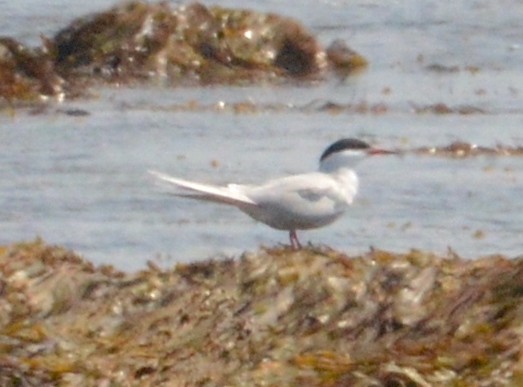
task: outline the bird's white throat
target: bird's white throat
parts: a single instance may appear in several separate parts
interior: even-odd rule
[[[319,170],[325,173],[333,173],[341,169],[350,169],[357,165],[365,156],[367,154],[362,150],[356,149],[358,150],[345,150],[341,152],[334,153],[320,161]]]

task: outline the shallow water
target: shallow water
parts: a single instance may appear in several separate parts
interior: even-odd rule
[[[523,145],[523,74],[520,69],[523,61],[523,4],[517,1],[457,1],[451,7],[432,1],[391,3],[367,1],[248,2],[228,1],[221,5],[248,7],[285,14],[299,19],[326,44],[339,37],[370,60],[371,67],[364,73],[344,81],[333,78],[317,85],[302,86],[218,87],[169,89],[157,87],[95,90],[94,99],[52,105],[43,115],[24,111],[0,113],[0,177],[0,244],[42,236],[47,241],[69,246],[96,263],[110,263],[127,270],[143,267],[147,259],[155,259],[164,264],[239,253],[263,245],[287,243],[287,234],[256,223],[240,212],[227,207],[171,197],[146,174],[149,168],[179,176],[209,182],[257,182],[266,178],[316,169],[318,156],[329,143],[343,136],[357,136],[382,146],[406,149],[417,146],[446,145],[456,139],[484,145]],[[453,159],[409,155],[371,159],[360,165],[361,191],[349,214],[328,228],[300,233],[302,242],[322,243],[357,254],[372,246],[401,252],[414,247],[444,253],[449,246],[465,258],[500,252],[512,256],[523,253],[522,157],[484,157]],[[36,44],[39,32],[50,34],[85,12],[104,9],[110,2],[98,0],[74,9],[64,2],[48,8],[35,1],[4,4],[10,23],[0,26],[0,32]],[[440,103],[453,108],[463,106],[478,109],[475,114],[446,114],[420,113],[420,108]],[[63,114],[68,109],[81,109],[91,113],[85,117]],[[328,104],[334,104],[335,109],[323,109]]]

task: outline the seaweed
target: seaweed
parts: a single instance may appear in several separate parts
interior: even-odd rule
[[[245,254],[236,259],[215,260],[179,265],[167,270],[151,267],[136,273],[123,273],[109,266],[96,267],[69,251],[37,241],[2,247],[0,251],[0,349],[0,372],[3,384],[156,384],[177,383],[181,385],[305,385],[332,386],[405,385],[412,386],[517,385],[522,379],[522,336],[523,259],[494,256],[465,260],[452,254],[442,257],[416,249],[402,255],[377,249],[353,258],[324,246],[310,246],[297,252],[285,247],[268,248]]]
[[[304,81],[322,79],[330,68],[342,68],[348,73],[367,64],[364,59],[339,41],[326,52],[311,33],[297,21],[272,13],[261,13],[248,10],[205,6],[196,2],[173,9],[167,2],[151,3],[136,1],[116,6],[108,10],[77,18],[50,38],[42,37],[42,48],[30,49],[10,37],[0,38],[0,96],[11,104],[22,101],[37,101],[50,97],[59,99],[86,96],[86,89],[95,84],[129,84],[151,82],[169,85],[252,84],[267,82],[283,82],[290,79]]]

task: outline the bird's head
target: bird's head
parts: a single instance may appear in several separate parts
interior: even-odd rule
[[[366,156],[377,155],[395,154],[398,153],[394,151],[371,147],[369,144],[361,140],[352,138],[345,138],[337,141],[329,146],[323,153],[320,158],[320,170],[324,172],[331,172],[341,168],[349,168],[354,166]]]

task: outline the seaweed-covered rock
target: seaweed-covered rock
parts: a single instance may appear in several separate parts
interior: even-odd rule
[[[61,77],[55,73],[53,63],[43,50],[34,50],[27,47],[12,38],[4,37],[0,37],[0,98],[5,98],[8,102],[19,101],[35,101],[40,99],[45,96],[60,95],[63,91],[62,87],[64,82]]]
[[[161,270],[153,266],[139,273],[125,274],[108,267],[96,268],[68,251],[38,241],[1,248],[0,255],[0,384],[44,385],[69,384],[81,385],[112,384],[135,385],[168,384],[176,381],[177,385],[398,385],[421,386],[474,385],[519,385],[523,380],[523,302],[523,260],[491,257],[469,261],[454,256],[440,257],[418,251],[402,254],[375,251],[353,258],[327,248],[310,247],[300,251],[278,248],[245,254],[237,260],[211,261],[180,265],[171,270]]]
[[[312,35],[297,22],[277,15],[217,7],[208,8],[201,4],[195,3],[172,10],[167,3],[150,4],[134,2],[101,13],[77,19],[54,37],[56,62],[64,73],[83,71],[88,74],[123,80],[138,77],[163,76],[175,83],[195,79],[202,82],[221,82],[256,81],[262,73],[267,78],[278,76],[315,76],[325,65],[321,48]]]
[[[367,67],[368,63],[366,59],[348,46],[344,40],[336,39],[326,48],[326,56],[333,69],[342,76],[346,76],[355,71]]]
[[[172,85],[182,84],[195,85],[215,83],[230,84],[281,81],[289,79],[317,79],[325,75],[326,70],[332,68],[340,70],[344,75],[366,65],[365,59],[347,47],[343,42],[337,41],[325,51],[310,32],[297,21],[271,13],[261,13],[247,10],[205,6],[196,2],[173,9],[166,1],[154,4],[137,1],[117,6],[109,10],[78,18],[50,39],[44,39],[43,48],[29,49],[11,38],[0,38],[0,97],[8,101],[35,100],[48,96],[68,97],[84,94],[87,87],[94,81],[128,83],[153,80]]]

